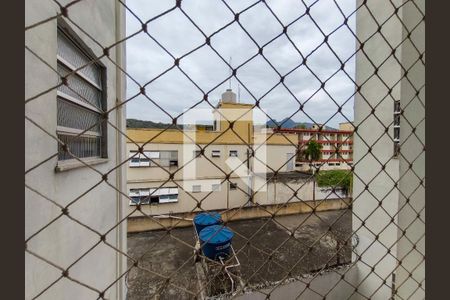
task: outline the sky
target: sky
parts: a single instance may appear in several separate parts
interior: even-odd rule
[[[266,2],[284,25],[288,25],[287,35],[282,35],[264,47],[263,52],[270,64],[263,57],[259,55],[238,69],[236,75],[242,85],[234,77],[231,82],[232,91],[240,94],[239,102],[253,104],[259,98],[261,109],[273,119],[280,120],[289,117],[295,121],[325,123],[333,127],[346,120],[341,114],[333,117],[338,107],[321,87],[320,81],[302,64],[302,58],[292,43],[305,57],[317,48],[307,59],[307,65],[322,81],[327,79],[342,66],[340,62],[326,44],[316,48],[324,41],[324,37],[312,20],[313,19],[321,29],[327,35],[344,23],[344,19],[333,0],[302,1],[298,0],[267,0]],[[175,64],[173,58],[145,33],[141,32],[127,40],[127,72],[133,79],[127,79],[127,97],[131,98],[139,92],[139,87],[133,80],[142,85],[149,83],[146,87],[146,93],[163,111],[142,95],[127,103],[127,117],[158,122],[170,123],[171,119],[163,110],[174,117],[203,99],[203,92],[208,93],[208,99],[213,105],[217,104],[222,94],[229,86],[229,80],[220,85],[230,74],[230,69],[208,44],[182,58],[179,65],[183,72],[175,68],[155,80],[151,80]],[[239,14],[239,20],[254,42],[236,22],[211,37],[211,46],[235,69],[258,52],[258,48],[282,33],[283,27],[262,2]],[[178,8],[148,23],[148,33],[175,57],[180,57],[205,43],[205,38],[201,33]],[[234,19],[234,15],[230,10],[241,12],[256,1],[238,0],[225,0],[229,8],[220,0],[183,0],[181,5],[185,12],[208,37]],[[176,1],[144,0],[129,0],[125,3],[135,16],[127,10],[127,37],[141,30],[141,22],[145,22],[173,7]],[[340,106],[345,102],[342,112],[349,120],[353,120],[353,103],[354,83],[344,72],[340,71],[326,83],[325,89]],[[350,30],[343,26],[328,37],[328,42],[341,61],[346,61],[345,70],[354,79],[355,65],[353,54],[355,50],[355,40]],[[355,0],[336,0],[346,17],[355,10]],[[288,89],[281,85],[271,90],[280,81],[280,77],[271,65],[284,77],[284,82]],[[306,11],[305,4],[310,6],[310,17],[307,15],[292,23]],[[354,32],[355,19],[353,14],[347,22]],[[297,101],[304,103],[303,111],[295,112],[301,107]],[[199,108],[211,107],[205,103],[200,103]],[[187,74],[197,86],[188,79]]]

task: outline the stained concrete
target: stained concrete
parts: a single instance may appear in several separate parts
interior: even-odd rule
[[[347,210],[334,211],[320,212],[316,214],[302,214],[277,217],[273,220],[268,218],[236,221],[226,224],[236,233],[233,242],[233,246],[241,263],[240,276],[244,283],[248,283],[247,288],[258,289],[270,286],[285,278],[292,278],[328,267],[350,262],[351,252],[350,244],[346,245],[340,253],[338,262],[336,255],[336,245],[342,245],[351,233],[351,212]],[[143,255],[138,268],[133,268],[128,277],[128,299],[132,300],[157,298],[164,299],[194,299],[193,295],[181,289],[198,292],[197,279],[193,257],[193,247],[195,243],[194,234],[192,227],[172,229],[170,235],[163,231],[153,231],[128,235],[128,254],[135,258]],[[151,272],[156,272],[164,276],[168,276],[176,287],[170,285],[162,287],[165,279]],[[290,232],[294,232],[295,239],[290,236]]]

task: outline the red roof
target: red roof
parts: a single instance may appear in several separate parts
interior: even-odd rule
[[[319,131],[318,129],[313,129],[287,128],[280,128],[282,129],[273,128],[274,132],[278,132],[295,133],[319,133],[346,134],[353,134],[353,131],[335,130],[327,130],[323,129]]]

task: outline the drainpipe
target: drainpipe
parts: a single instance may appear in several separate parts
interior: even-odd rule
[[[251,170],[252,166],[250,162],[250,151],[251,150],[247,149],[247,166],[248,184],[248,191],[249,197],[248,202],[250,202],[250,200],[252,200],[252,203],[254,203],[255,199],[250,199],[252,198],[250,197],[253,196],[253,182],[254,178],[252,174],[253,174],[253,170]]]
[[[310,164],[311,168],[313,177],[312,176],[313,184],[313,201],[317,200],[316,199],[315,194],[315,171],[314,166],[312,162],[312,161],[311,159]]]
[[[115,36],[116,40],[121,40],[125,35],[125,10],[121,4],[116,1],[115,10]],[[116,104],[126,97],[126,80],[124,80],[124,76],[120,75],[122,72],[119,67],[116,67]],[[117,130],[115,136],[116,141],[115,150],[116,150],[115,157],[116,162],[121,162],[125,156],[125,142],[123,137]],[[127,224],[125,221],[123,224],[119,225],[116,231],[116,244],[119,249],[126,249],[126,228]],[[123,165],[116,170],[116,187],[122,192],[126,186],[126,170]],[[125,106],[121,106],[116,109],[116,126],[121,131],[126,128],[125,120],[126,110]],[[125,69],[125,62],[126,50],[124,45],[119,45],[116,49],[116,60],[118,65],[123,69]],[[123,219],[123,197],[118,191],[116,194],[116,223]],[[117,282],[116,289],[116,295],[117,299],[126,299],[126,285],[123,279],[122,279]],[[118,276],[122,274],[126,263],[120,253],[116,253],[116,273]]]
[[[116,2],[115,8],[115,37],[117,41],[122,39],[125,35],[125,9],[120,3]],[[116,98],[115,105],[126,98],[126,82],[119,67],[116,67]],[[116,130],[115,137],[116,144],[115,147],[115,162],[122,162],[126,152],[124,137]],[[116,232],[116,244],[119,249],[127,249],[126,230],[127,223],[125,222],[118,226]],[[126,187],[126,169],[124,165],[116,170],[116,187],[122,192]],[[116,109],[116,126],[121,131],[125,130],[126,126],[125,122],[126,110],[125,106],[121,106]],[[118,191],[116,194],[116,224],[123,219],[123,196]],[[127,299],[127,289],[125,279],[120,279],[116,285],[116,299]],[[125,70],[125,62],[126,50],[124,45],[118,45],[116,48],[116,61],[119,66]],[[126,266],[126,261],[120,253],[116,253],[116,275],[120,276]]]
[[[227,195],[226,198],[227,196],[226,202],[227,200],[227,211],[230,207],[229,206],[229,190],[230,182],[227,182],[227,183],[226,187],[227,185],[226,191]]]
[[[276,200],[277,194],[277,183],[276,185],[277,181],[275,177],[273,180],[274,186],[274,204],[278,203],[277,202]]]
[[[315,198],[315,178],[313,178],[313,201],[317,200]]]

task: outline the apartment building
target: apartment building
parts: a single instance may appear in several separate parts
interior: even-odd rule
[[[213,126],[187,126],[183,129],[128,129],[127,151],[129,156],[127,185],[130,199],[129,206],[130,213],[140,202],[142,213],[150,215],[158,215],[189,212],[199,210],[223,210],[242,207],[257,203],[261,205],[283,203],[288,199],[283,196],[283,186],[270,179],[268,184],[265,179],[275,172],[280,173],[290,173],[299,178],[296,189],[303,185],[298,194],[298,198],[305,200],[312,200],[312,183],[307,181],[306,176],[295,171],[295,159],[298,142],[298,134],[267,132],[264,126],[258,126],[251,104],[236,103],[236,95],[230,90],[226,90],[215,110],[209,111],[213,116]],[[132,216],[142,216],[141,212],[134,212]],[[231,130],[228,120],[233,123]],[[258,192],[251,198],[252,192]],[[259,123],[265,124],[265,120]],[[284,194],[290,194],[286,190]]]
[[[300,170],[304,171],[310,169],[310,163],[302,153],[306,148],[309,141],[314,140],[322,146],[321,151],[321,159],[311,163],[318,168],[320,165],[320,170],[343,169],[350,169],[353,162],[353,126],[351,122],[339,123],[339,129],[337,130],[321,129],[322,124],[314,124],[311,129],[275,129],[275,132],[282,133],[297,134],[299,151],[296,160],[296,167]]]
[[[114,128],[125,128],[125,110],[121,107],[112,109],[121,99],[125,99],[125,76],[118,68],[125,66],[125,48],[123,43],[110,48],[109,58],[105,57],[102,46],[110,46],[125,36],[125,15],[123,5],[113,1],[82,1],[68,8],[70,19],[61,16],[59,4],[49,1],[26,1],[25,10],[25,47],[25,243],[25,299],[93,299],[98,297],[101,290],[103,299],[125,299],[125,284],[122,275],[126,268],[126,259],[116,251],[126,251],[126,224],[121,222],[124,217],[124,197],[116,191],[125,189],[125,168],[120,168],[120,162],[125,159],[125,141]],[[109,110],[108,123],[103,122],[104,112]],[[100,234],[105,236],[100,240]]]

